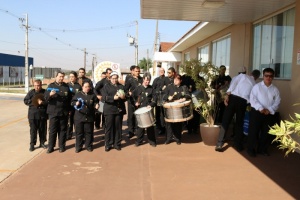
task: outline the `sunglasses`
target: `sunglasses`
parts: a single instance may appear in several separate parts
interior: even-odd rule
[[[271,75],[264,75],[264,77],[269,78],[273,78],[275,76]]]

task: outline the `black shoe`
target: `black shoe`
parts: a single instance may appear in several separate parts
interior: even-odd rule
[[[61,147],[60,149],[59,147],[59,152],[61,153],[65,152],[66,148],[65,150],[65,147]]]
[[[179,140],[177,141],[176,142],[177,145],[181,145],[181,141]]]
[[[247,151],[248,155],[252,157],[256,157],[256,154],[254,150],[252,150],[248,149]]]
[[[166,140],[165,143],[166,145],[171,143],[171,141],[170,140]]]
[[[53,152],[55,150],[52,148],[50,149],[48,149],[46,153],[49,154]]]
[[[119,146],[115,147],[116,150],[121,151],[121,147]]]
[[[141,145],[141,143],[135,143],[136,148],[137,147]]]
[[[159,130],[158,135],[164,135],[166,133],[164,131],[160,131]]]
[[[76,153],[82,152],[80,151],[83,149],[79,148],[81,149],[76,149],[75,152]]]
[[[47,149],[47,146],[44,144],[40,144],[40,146],[38,147],[45,149]]]
[[[89,152],[92,152],[94,150],[92,149],[94,148],[91,147],[87,148],[88,153]]]
[[[129,139],[133,137],[134,135],[134,133],[130,132],[129,131],[128,136]]]
[[[31,152],[34,151],[34,145],[30,145],[29,151]]]
[[[98,130],[100,129],[100,126],[95,126],[95,129]]]
[[[151,143],[149,144],[153,147],[156,147],[158,145],[155,143]]]
[[[221,145],[217,145],[215,148],[215,151],[222,152],[223,152],[222,146]]]
[[[105,151],[107,152],[111,150],[111,147],[105,147]]]

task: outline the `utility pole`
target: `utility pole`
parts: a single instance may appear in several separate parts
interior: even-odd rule
[[[158,37],[158,19],[156,22],[156,30],[155,34],[154,47],[154,55],[157,50],[157,47],[158,43],[157,45]],[[153,76],[157,75],[156,74],[157,62],[155,61],[153,61]]]
[[[84,68],[86,72],[86,48],[84,48]]]
[[[26,14],[26,18],[25,21],[26,19],[25,25],[22,26],[25,26],[26,31],[25,38],[25,74],[24,72],[25,76],[25,92],[29,92],[29,75],[28,58],[28,27],[29,29],[28,22],[28,14]]]
[[[147,60],[146,61],[147,71],[149,71],[149,66],[148,65],[149,61],[148,63],[149,57],[149,49],[147,49]]]
[[[137,67],[138,65],[138,21],[136,21],[136,31],[135,46],[135,59],[136,57],[135,63]]]

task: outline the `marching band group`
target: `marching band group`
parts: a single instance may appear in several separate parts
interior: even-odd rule
[[[169,144],[174,140],[179,146],[181,143],[181,137],[183,128],[187,128],[189,134],[193,130],[197,130],[200,117],[193,111],[191,103],[191,94],[195,89],[195,82],[187,77],[176,74],[175,69],[171,67],[167,71],[167,77],[163,68],[159,68],[159,72],[160,76],[154,79],[152,87],[150,84],[151,80],[151,75],[147,72],[140,76],[140,68],[137,66],[130,66],[131,74],[126,76],[125,84],[119,83],[119,74],[108,67],[102,74],[103,78],[93,87],[92,81],[85,76],[85,70],[80,67],[77,78],[77,73],[73,71],[69,74],[69,83],[64,82],[65,72],[58,72],[54,82],[49,84],[46,90],[42,88],[42,84],[41,80],[34,80],[34,89],[28,92],[24,99],[24,103],[29,106],[28,112],[28,116],[30,128],[30,146],[29,150],[33,151],[37,141],[37,132],[39,135],[40,147],[47,149],[47,153],[53,153],[57,137],[58,141],[59,152],[64,152],[66,149],[66,140],[71,139],[73,134],[73,125],[75,128],[75,152],[78,153],[83,150],[83,145],[87,151],[93,151],[94,131],[94,127],[99,130],[101,121],[104,129],[105,151],[109,151],[113,148],[119,151],[121,150],[122,132],[122,126],[123,118],[127,113],[128,137],[129,139],[136,135],[135,146],[139,146],[143,143],[145,132],[150,146],[157,147],[156,134],[161,135],[165,135],[165,144]],[[224,114],[228,120],[222,124],[219,140],[216,147],[216,151],[221,151],[225,132],[234,112],[239,112],[238,109],[230,111],[227,107],[232,107],[226,105],[226,98],[225,101],[226,109]],[[248,99],[244,97],[240,98],[239,93],[246,92],[242,90],[231,90],[230,103],[237,106],[240,99],[246,107]],[[45,145],[47,128],[47,119],[49,119],[49,126],[48,147]],[[242,77],[250,83],[249,88],[252,88],[255,82],[246,77]],[[228,78],[220,73],[221,77],[224,83]],[[243,88],[245,83],[241,82],[236,88]],[[266,71],[269,73],[273,76],[273,71]],[[127,102],[127,111],[126,109],[125,102]],[[279,98],[277,108],[280,100]]]

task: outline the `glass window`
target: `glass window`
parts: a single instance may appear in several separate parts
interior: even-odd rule
[[[230,35],[227,36],[222,38],[212,43],[212,64],[216,65],[217,66],[225,65],[226,67],[226,74],[230,73],[229,72],[230,60],[230,53],[231,39]]]
[[[282,13],[261,22],[254,25],[253,34],[253,68],[261,71],[265,68],[269,67],[275,69],[275,77],[280,78],[291,78],[292,54],[293,49],[294,31],[295,9],[293,8]]]
[[[184,55],[184,61],[189,61],[190,59],[190,52],[186,53]]]
[[[202,65],[203,63],[207,63],[209,60],[209,45],[204,45],[206,46],[200,47],[198,49],[198,60],[201,60]]]

